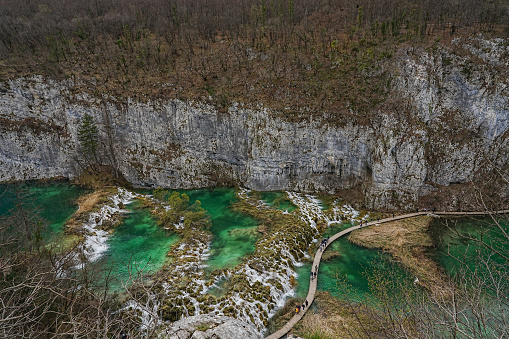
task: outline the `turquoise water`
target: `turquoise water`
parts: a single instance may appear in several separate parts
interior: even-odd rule
[[[357,301],[364,300],[371,297],[372,291],[369,284],[369,280],[374,278],[379,272],[388,270],[387,263],[389,259],[389,255],[385,254],[378,250],[370,249],[358,246],[352,243],[347,240],[348,236],[345,236],[331,243],[325,252],[330,251],[340,252],[339,256],[320,263],[317,290],[326,291],[335,297]],[[311,263],[307,263],[297,269],[298,276],[296,292],[298,297],[304,298],[307,294],[309,287],[309,282],[311,267]],[[329,236],[352,226],[348,223],[332,226],[325,232],[325,236]],[[391,273],[406,280],[406,274],[402,267],[391,267]]]
[[[227,284],[228,280],[226,279],[222,279],[218,281],[217,281],[214,286],[208,289],[207,293],[209,293],[213,295],[217,298],[224,296],[227,291],[227,288],[225,288]]]
[[[149,212],[135,203],[127,207],[132,211],[112,235],[109,241],[110,248],[103,258],[99,260],[99,265],[108,268],[117,281],[126,280],[129,274],[126,264],[131,263],[134,272],[142,269],[146,272],[153,272],[165,264],[170,246],[178,241],[178,237],[158,227]],[[212,225],[210,230],[212,234],[211,253],[207,263],[210,270],[234,267],[255,250],[255,242],[259,238],[256,219],[236,212],[230,207],[237,201],[236,190],[232,188],[217,188],[180,191],[190,196],[190,201],[200,200],[202,206],[211,216]],[[388,256],[379,251],[364,248],[351,244],[345,237],[333,243],[326,251],[338,251],[340,256],[321,263],[318,290],[328,291],[336,297],[344,297],[346,289],[353,300],[370,297],[371,290],[368,282],[376,273],[384,270]],[[53,237],[61,232],[65,221],[77,210],[76,199],[88,191],[65,182],[31,183],[0,185],[0,215],[9,214],[16,205],[17,195],[21,197],[28,207],[39,211],[40,216],[48,221],[48,237]],[[446,249],[451,249],[451,253],[457,256],[463,255],[472,256],[480,250],[473,242],[455,237],[453,232],[444,226],[445,219],[437,219],[430,228],[437,247],[430,251],[433,256],[447,271],[453,273],[459,268],[459,262],[446,253]],[[482,235],[489,238],[493,245],[505,251],[509,250],[509,244],[499,230],[484,227],[490,220],[486,218],[480,219],[450,219],[458,221],[457,228],[461,231],[478,237]],[[284,192],[262,192],[262,199],[278,208],[291,210],[296,207],[284,198]],[[296,268],[299,275],[297,291],[298,296],[303,297],[307,294],[311,264]],[[329,228],[325,235],[333,235],[351,224],[340,224]],[[504,259],[499,256],[493,255],[494,262],[504,263]],[[475,270],[478,263],[474,261],[469,261],[471,270]],[[505,231],[509,230],[509,222],[501,221]],[[404,270],[399,267],[400,273],[405,276]]]
[[[341,255],[321,263],[319,271],[318,290],[327,291],[336,297],[342,298],[347,297],[353,300],[363,300],[367,298],[372,298],[373,292],[368,281],[375,279],[378,273],[389,274],[396,279],[400,279],[402,284],[408,283],[412,280],[402,266],[390,260],[390,256],[380,251],[360,247],[349,242],[346,236],[333,242],[326,251],[337,251]],[[482,238],[487,241],[490,245],[507,253],[509,249],[509,243],[500,230],[494,226],[492,220],[485,218],[472,219],[468,218],[446,219],[441,218],[434,221],[430,229],[436,247],[430,250],[430,255],[448,272],[454,276],[458,270],[465,266],[456,258],[460,258],[465,262],[471,273],[484,274],[483,267],[478,260],[473,259],[479,252],[486,258],[489,254],[494,263],[504,264],[506,260],[489,249],[480,246],[474,241],[458,237],[456,233],[473,236],[478,239]],[[305,264],[297,269],[298,276],[297,297],[306,297],[309,286],[309,280],[311,264]],[[327,230],[326,235],[331,235],[351,226],[348,223],[331,227]],[[503,229],[509,233],[509,223],[505,220],[500,220]],[[456,229],[449,229],[446,224],[450,225],[456,225]],[[388,267],[388,261],[393,263]]]
[[[148,210],[142,209],[135,203],[127,207],[132,211],[112,235],[109,241],[109,249],[103,258],[98,261],[99,265],[110,270],[112,276],[125,281],[129,276],[126,264],[131,263],[135,272],[143,268],[147,271],[153,271],[163,265],[171,245],[179,238],[158,227]],[[255,243],[258,238],[257,221],[250,217],[233,211],[230,206],[237,201],[235,189],[229,188],[187,190],[179,192],[188,194],[190,201],[200,200],[202,206],[211,216],[212,225],[210,230],[213,235],[211,246],[211,255],[207,263],[210,270],[234,267],[255,250]],[[346,277],[348,283],[362,293],[367,293],[369,289],[362,273],[376,260],[378,252],[362,248],[349,243],[346,238],[333,243],[330,249],[342,253],[341,257],[322,263],[318,289],[327,290],[336,295],[338,277]],[[21,186],[27,190],[29,198],[39,209],[41,215],[49,221],[50,233],[59,232],[65,222],[78,207],[73,203],[85,190],[67,183],[53,183],[46,184],[26,184]],[[299,294],[306,294],[308,286],[310,265],[298,268]],[[0,200],[0,211],[5,212],[14,206],[15,190],[10,186]],[[284,196],[284,192],[264,192],[266,201],[271,202]],[[326,234],[333,234],[350,225],[342,224],[329,229]],[[278,205],[290,210],[293,206]]]
[[[32,182],[0,185],[0,215],[4,215],[10,213],[21,199],[27,209],[37,211],[42,218],[47,222],[47,230],[45,234],[45,239],[50,239],[59,234],[63,229],[64,224],[78,208],[76,201],[79,196],[85,194],[87,190],[64,181],[60,182],[51,181],[53,182]]]
[[[172,244],[178,241],[178,237],[170,234],[157,226],[149,211],[141,208],[135,203],[127,207],[133,212],[126,216],[124,222],[113,233],[108,241],[109,249],[103,258],[98,261],[98,266],[108,269],[111,275],[119,281],[128,279],[129,274],[126,264],[130,263],[134,272],[144,268],[145,272],[151,272],[161,267],[166,259],[166,255]],[[200,200],[202,206],[211,216],[212,225],[210,230],[213,235],[213,240],[211,244],[211,254],[208,261],[209,270],[233,267],[240,263],[243,257],[255,251],[255,243],[258,238],[257,221],[250,217],[233,211],[230,206],[237,201],[236,190],[231,188],[212,189],[188,190],[180,192],[188,194],[192,203],[196,200]],[[38,211],[40,216],[49,222],[45,236],[52,237],[62,232],[65,223],[77,209],[76,199],[87,191],[77,186],[72,185],[67,182],[30,182],[18,184],[0,186],[0,216],[8,213],[15,207],[17,199],[16,195],[22,194],[22,200],[33,209]]]
[[[318,282],[317,286],[318,290],[326,291],[336,297],[343,297],[346,287],[354,300],[362,299],[371,293],[367,278],[377,270],[382,269],[383,263],[380,252],[357,246],[349,242],[346,237],[337,240],[328,247],[327,251],[333,250],[339,252],[341,256],[332,258],[320,264]],[[309,287],[309,283],[311,264],[305,264],[304,266],[297,268],[298,278],[297,297],[306,297]]]
[[[271,206],[280,210],[285,211],[291,212],[297,208],[293,203],[286,198],[286,193],[278,191],[270,191],[265,192],[260,192],[262,200]]]
[[[469,303],[461,299],[457,302],[461,308],[463,318],[468,320],[474,326],[466,326],[464,321],[459,326],[467,333],[484,333],[483,337],[503,337],[504,321],[509,315],[508,297],[509,297],[507,262],[507,256],[509,252],[509,240],[507,234],[509,230],[509,223],[506,216],[498,219],[500,229],[491,218],[442,218],[435,220],[431,226],[431,233],[435,246],[431,252],[435,260],[440,263],[453,279],[458,281],[460,286],[469,290]],[[482,319],[489,319],[479,323],[479,314],[482,314]],[[449,319],[450,324],[454,321]],[[482,245],[480,241],[488,246]],[[465,239],[469,237],[474,239]]]
[[[486,259],[489,255],[492,261],[497,264],[503,264],[507,261],[491,249],[480,245],[477,241],[466,239],[465,236],[469,236],[475,239],[482,239],[491,247],[500,251],[505,254],[509,253],[509,239],[506,238],[503,233],[494,223],[492,218],[451,218],[449,219],[441,218],[434,221],[430,228],[430,233],[436,246],[430,251],[435,260],[443,266],[445,270],[453,275],[462,267],[464,267],[458,259],[465,261],[468,268],[473,272],[481,267],[478,261],[472,259],[479,253]],[[509,222],[505,219],[499,219],[500,225],[505,232],[509,233]]]
[[[216,188],[214,189],[183,190],[179,193],[185,193],[190,197],[190,204],[197,200],[201,201],[201,206],[210,214],[212,225],[210,229],[213,236],[210,252],[210,256],[207,262],[210,270],[229,268],[234,267],[241,262],[242,258],[254,252],[255,248],[255,243],[259,236],[257,230],[258,223],[254,218],[232,211],[231,205],[237,201],[236,190],[232,188]]]
[[[332,207],[331,202],[332,201],[325,196],[319,196],[317,197],[320,202],[321,209],[324,210],[330,209]]]
[[[148,210],[139,208],[137,202],[126,207],[133,212],[128,214],[124,222],[114,232],[108,242],[110,247],[104,257],[97,262],[96,267],[105,268],[116,281],[113,285],[120,286],[120,281],[126,281],[129,275],[126,264],[131,263],[133,273],[143,269],[145,273],[154,271],[161,267],[166,260],[166,255],[171,245],[179,239],[176,235],[170,235],[164,230],[158,227]],[[80,187],[64,182],[41,182],[33,182],[5,185],[0,185],[0,215],[12,213],[20,198],[30,209],[37,210],[39,215],[47,222],[45,237],[51,239],[62,233],[64,224],[78,208],[76,201],[79,196],[87,193],[88,191]]]
[[[138,201],[125,207],[132,212],[126,216],[123,222],[114,232],[108,242],[109,247],[107,252],[97,263],[98,267],[106,268],[114,280],[112,285],[114,289],[129,281],[130,273],[135,277],[141,272],[145,274],[155,272],[163,266],[167,259],[167,254],[174,243],[178,241],[178,236],[163,229],[157,225],[149,210],[140,208]]]

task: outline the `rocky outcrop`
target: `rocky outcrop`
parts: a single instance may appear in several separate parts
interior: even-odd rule
[[[241,338],[246,339],[260,339],[264,337],[257,332],[255,328],[251,325],[236,319],[224,316],[210,315],[200,315],[188,317],[173,323],[158,336],[159,339],[206,339],[210,338],[219,339]]]
[[[392,193],[397,200],[402,193],[415,198],[430,193],[438,185],[446,186],[486,180],[492,168],[508,168],[509,142],[509,84],[508,61],[509,51],[508,42],[501,39],[490,41],[478,37],[467,39],[455,39],[450,47],[439,46],[426,50],[407,49],[399,52],[393,66],[398,75],[395,79],[397,98],[391,114],[385,115],[377,127],[378,142],[374,147],[375,161],[373,167],[373,187],[370,193],[373,206],[385,205]]]
[[[417,51],[409,48],[395,54],[387,66],[393,73],[393,94],[382,109],[372,113],[369,124],[338,126],[330,125],[325,118],[311,117],[308,122],[290,122],[283,119],[275,112],[261,106],[255,109],[235,103],[224,113],[204,103],[170,100],[157,102],[129,100],[123,101],[95,93],[72,81],[57,82],[39,77],[11,80],[3,83],[0,93],[0,181],[76,176],[82,170],[78,161],[77,127],[85,113],[91,114],[100,128],[102,162],[114,164],[132,184],[151,187],[188,188],[230,183],[258,190],[291,190],[333,193],[341,189],[363,190],[368,208],[395,207],[413,208],[421,195],[427,195],[439,186],[479,181],[492,169],[507,167],[509,155],[509,104],[507,66],[507,47],[502,40],[481,43],[475,40],[456,40],[451,47]]]

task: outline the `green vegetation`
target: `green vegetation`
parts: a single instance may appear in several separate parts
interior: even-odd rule
[[[210,241],[210,232],[192,228],[191,246],[184,246],[176,243],[168,255],[174,259],[161,271],[160,275],[167,285],[168,294],[162,307],[163,316],[164,320],[176,320],[182,316],[195,314],[194,299],[198,302],[201,310],[219,310],[227,316],[240,317],[245,311],[255,324],[255,316],[265,326],[268,322],[268,313],[274,306],[275,301],[267,282],[280,291],[284,288],[276,276],[263,283],[259,281],[254,282],[244,271],[246,266],[257,272],[266,274],[271,272],[285,275],[285,264],[281,266],[282,261],[292,267],[288,254],[275,252],[275,247],[286,249],[294,258],[299,258],[314,234],[313,230],[305,225],[296,215],[284,214],[279,210],[267,206],[259,210],[258,205],[258,200],[247,196],[238,199],[234,199],[232,212],[246,214],[252,216],[259,222],[254,253],[250,253],[238,261],[233,260],[237,265],[225,267],[208,272],[202,269],[189,271],[190,278],[184,277],[175,279],[173,272],[202,264],[197,251]],[[176,210],[187,204],[187,198],[182,194],[175,194],[159,190],[154,196],[167,201],[172,200]],[[206,285],[211,286],[216,278],[220,279],[221,293],[215,295],[212,290],[203,296],[201,286],[194,284],[196,280],[207,280]],[[250,308],[238,304],[238,297],[242,298],[247,304],[252,304]],[[183,232],[179,226],[175,232]],[[182,294],[183,289],[189,294]],[[215,205],[209,201],[207,205]],[[161,210],[156,207],[155,211]]]
[[[197,199],[191,206],[189,203],[189,198],[187,194],[183,193],[181,194],[175,191],[170,191],[158,189],[154,193],[155,198],[165,202],[168,207],[168,210],[160,210],[157,212],[158,222],[159,226],[172,227],[183,219],[184,230],[189,230],[193,228],[197,229],[206,230],[210,229],[210,217],[207,213],[201,206],[201,202]]]
[[[346,283],[337,285],[342,301],[320,292],[304,318],[294,329],[294,333],[306,338],[422,337],[433,338],[446,333],[459,338],[468,337],[465,333],[488,337],[493,333],[504,335],[508,307],[507,268],[507,220],[499,216],[463,225],[447,219],[436,230],[435,238],[460,243],[459,251],[446,250],[447,260],[455,266],[454,275],[444,283],[444,293],[430,293],[413,281],[415,270],[409,273],[399,270],[394,260],[386,260],[366,276],[371,292],[369,297],[352,298],[353,290]],[[235,209],[256,217],[260,222],[258,230],[262,235],[256,243],[256,251],[236,267],[204,273],[202,255],[211,241],[209,217],[198,202],[191,203],[197,196],[196,191],[188,194],[158,189],[154,193],[154,199],[147,197],[144,201],[160,219],[161,226],[183,235],[184,242],[174,243],[168,254],[171,258],[161,272],[125,291],[127,299],[145,303],[155,296],[162,302],[158,312],[164,320],[175,321],[184,316],[215,311],[234,317],[247,308],[236,304],[239,296],[252,306],[248,315],[254,323],[253,314],[260,315],[261,323],[271,331],[280,327],[293,316],[296,304],[302,304],[303,299],[292,299],[270,320],[265,305],[269,304],[268,311],[272,309],[273,300],[269,286],[248,279],[238,268],[247,266],[260,272],[275,268],[284,275],[285,270],[272,265],[282,260],[289,261],[287,251],[298,259],[316,234],[298,217],[298,211],[286,215],[271,206],[259,204],[259,194],[246,192],[239,194],[242,198],[235,202]],[[34,337],[43,333],[70,335],[75,331],[91,333],[95,337],[116,337],[122,329],[138,336],[142,320],[137,312],[118,312],[121,302],[117,295],[111,293],[112,280],[89,266],[79,272],[68,269],[74,265],[68,254],[54,251],[37,239],[41,218],[31,209],[19,204],[13,213],[3,213],[0,223],[2,239],[0,246],[0,295],[10,316],[0,321],[0,329],[9,336],[14,336],[30,323],[29,336]],[[389,251],[407,266],[409,261],[420,270],[430,269],[421,256],[423,247],[430,247],[430,237],[426,234],[430,217],[421,217],[403,222],[386,224],[384,229],[373,227],[363,229],[355,234],[356,242]],[[82,198],[76,218],[92,211],[105,201],[107,191],[99,191]],[[203,292],[217,278],[221,279],[224,292],[217,296]],[[116,240],[129,252],[127,231],[124,238]],[[35,296],[36,300],[29,304],[17,302],[28,296]],[[272,286],[281,289],[281,281],[268,280]],[[322,199],[330,202],[329,208],[338,203],[336,199]],[[426,273],[418,272],[419,280],[427,280]],[[494,322],[478,322],[477,318],[498,320]],[[68,327],[55,326],[59,321],[69,323]],[[151,328],[148,337],[154,336],[158,328]],[[198,329],[207,330],[211,324],[202,324]],[[338,250],[341,256],[348,257],[348,251]],[[15,225],[22,225],[17,232],[10,232]],[[318,222],[321,233],[325,227],[322,220]],[[70,276],[61,276],[62,268],[66,269]],[[10,211],[10,201],[3,210]],[[127,274],[136,273],[129,266]],[[182,277],[174,272],[186,272]],[[279,245],[281,253],[273,249]],[[325,265],[319,269],[324,274]],[[96,319],[92,326],[89,319]],[[281,202],[285,198],[277,194]],[[137,225],[143,222],[132,220]]]
[[[266,203],[275,208],[284,211],[293,212],[297,207],[289,201],[285,192],[273,191],[268,192],[252,192],[251,197],[262,200]]]
[[[79,155],[84,159],[76,159],[79,164],[87,175],[89,173],[99,177],[100,163],[98,156],[98,149],[97,149],[99,141],[98,136],[98,128],[92,116],[87,113],[85,113],[81,120],[77,130],[77,133],[79,145]]]
[[[509,292],[507,281],[507,235],[508,221],[506,216],[494,215],[490,218],[475,219],[438,219],[433,223],[431,237],[427,232],[429,221],[422,217],[414,223],[388,224],[386,231],[376,227],[376,232],[368,232],[375,227],[366,228],[354,235],[355,241],[390,251],[398,260],[407,266],[409,259],[401,256],[417,256],[420,273],[415,271],[415,267],[410,266],[410,273],[398,268],[398,263],[384,255],[377,260],[382,264],[373,266],[371,271],[366,270],[365,278],[369,284],[370,294],[363,296],[345,280],[338,280],[334,290],[340,300],[333,298],[327,293],[319,293],[310,310],[294,328],[293,333],[306,338],[318,336],[337,338],[389,338],[400,337],[423,338],[451,337],[462,338],[486,338],[507,333],[506,322],[508,318]],[[441,273],[429,268],[429,259],[423,258],[421,246],[429,247],[432,237],[437,247],[426,250],[426,255],[439,260],[449,274],[438,286],[427,281],[430,275]],[[285,317],[278,313],[273,322]],[[486,319],[496,319],[496,321],[482,321]]]
[[[78,128],[77,134],[80,147],[82,153],[87,156],[92,158],[97,159],[98,132],[97,126],[93,119],[93,117],[86,112]]]

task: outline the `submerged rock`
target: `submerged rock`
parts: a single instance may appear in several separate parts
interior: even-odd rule
[[[252,339],[264,338],[253,326],[240,320],[225,316],[209,315],[200,315],[185,318],[171,324],[169,328],[162,332],[158,337],[160,339],[186,339],[190,338],[197,339],[197,338],[204,339],[210,338],[225,339],[235,338]]]
[[[257,226],[254,227],[244,228],[236,228],[232,229],[229,231],[229,235],[233,237],[258,237],[260,233]]]
[[[329,250],[325,252],[324,253],[322,256],[322,261],[327,261],[333,258],[339,257],[341,256],[340,252]]]

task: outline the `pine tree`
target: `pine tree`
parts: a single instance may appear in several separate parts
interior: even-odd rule
[[[78,130],[78,139],[81,152],[84,154],[89,162],[91,158],[97,161],[98,132],[97,124],[94,121],[92,116],[87,113],[83,117]]]

